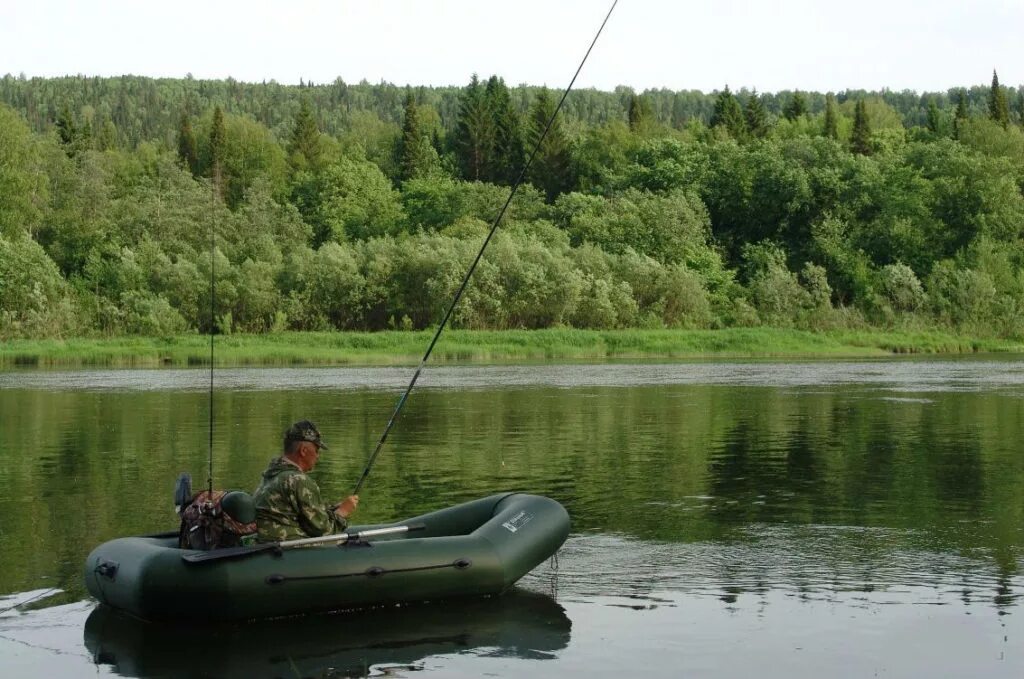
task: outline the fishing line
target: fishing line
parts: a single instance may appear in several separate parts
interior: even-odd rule
[[[400,398],[355,487],[353,494],[358,494],[385,442],[399,414],[416,383],[443,330],[450,318],[485,250],[498,228],[501,221],[554,122],[585,63],[617,4],[618,0],[614,0],[569,84],[563,93],[554,111],[548,120],[530,155],[512,186],[508,197],[494,221],[488,234],[474,260],[463,278],[462,282],[415,371],[408,386]]]

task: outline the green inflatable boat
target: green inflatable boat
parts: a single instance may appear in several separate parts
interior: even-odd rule
[[[88,557],[83,571],[88,591],[103,604],[147,620],[170,620],[200,617],[209,620],[246,620],[459,597],[499,594],[556,552],[568,535],[570,523],[566,510],[555,500],[533,495],[510,493],[483,498],[392,524],[349,528],[345,541],[286,549],[268,545],[217,550],[206,552],[178,549],[178,533],[116,539],[98,546]]]

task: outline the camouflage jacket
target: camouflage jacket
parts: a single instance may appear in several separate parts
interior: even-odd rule
[[[318,485],[294,464],[280,456],[272,460],[263,474],[262,480],[254,495],[256,510],[257,538],[260,542],[282,541],[306,537],[314,537],[343,531],[347,525],[346,520],[336,515],[332,506],[322,503]]]

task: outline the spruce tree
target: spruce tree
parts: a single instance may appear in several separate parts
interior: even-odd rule
[[[790,121],[794,121],[807,114],[808,110],[805,96],[800,91],[794,91],[790,99],[783,112],[785,118]]]
[[[193,176],[197,176],[199,172],[199,166],[197,148],[197,144],[188,113],[186,111],[182,111],[179,122],[178,147],[178,157],[185,167],[189,169]]]
[[[961,89],[958,93],[957,102],[957,106],[954,118],[954,137],[959,138],[963,123],[968,120],[969,116],[968,111],[965,91]]]
[[[69,106],[66,102],[62,107],[60,114],[55,123],[58,133],[58,138],[66,153],[70,156],[74,155],[77,136],[77,129]]]
[[[567,141],[562,130],[560,120],[555,117],[547,134],[540,146],[529,171],[528,177],[533,184],[544,191],[549,201],[561,193],[570,189],[572,185],[571,160]],[[537,94],[530,110],[528,124],[528,148],[533,150],[555,112],[556,104],[547,88],[543,87]]]
[[[870,155],[871,151],[870,139],[871,135],[870,126],[867,113],[866,105],[863,99],[859,99],[856,105],[852,136],[851,141],[851,150],[855,153],[863,155]]]
[[[634,132],[640,132],[649,123],[653,115],[650,102],[648,98],[631,93],[628,106],[627,115],[628,122],[630,129]]]
[[[767,135],[769,128],[767,113],[755,89],[751,94],[747,100],[744,112],[747,130],[752,137],[757,138],[763,138]]]
[[[1009,124],[1009,107],[1005,91],[1000,85],[996,71],[994,69],[988,103],[989,109],[989,117],[996,122],[1007,128]]]
[[[930,98],[928,102],[927,117],[927,127],[932,133],[937,135],[939,132],[941,119],[939,110],[935,102],[934,98]]]
[[[225,192],[223,184],[224,163],[226,146],[226,129],[223,112],[218,104],[214,110],[213,119],[209,138],[210,158],[210,176],[213,182],[215,192],[223,198]]]
[[[76,145],[79,150],[88,150],[93,148],[93,130],[91,121],[87,118],[82,125],[77,136]]]
[[[402,135],[399,141],[398,160],[400,179],[405,180],[419,178],[430,175],[438,167],[439,161],[438,155],[431,142],[430,136],[423,127],[417,103],[414,95],[410,91],[406,98],[403,117]]]
[[[485,96],[492,118],[494,133],[493,156],[487,172],[488,182],[511,184],[517,178],[525,162],[525,154],[522,119],[512,101],[511,94],[503,79],[493,75],[487,82]]]
[[[288,147],[289,157],[293,167],[297,170],[310,169],[315,171],[320,168],[322,152],[320,141],[320,132],[307,95],[303,96],[300,105]]]
[[[838,128],[838,117],[835,97],[830,91],[826,96],[823,131],[824,136],[837,141],[839,137]]]
[[[724,90],[720,92],[715,102],[710,124],[711,128],[723,126],[734,139],[741,140],[746,136],[746,124],[742,108],[730,91],[727,84]]]
[[[484,90],[476,74],[473,74],[470,83],[462,93],[456,125],[453,136],[453,144],[460,171],[464,179],[475,181],[484,180],[488,173],[495,143],[494,119],[488,106]]]
[[[1020,125],[1024,127],[1024,90],[1022,90],[1018,93],[1017,102],[1017,112]]]

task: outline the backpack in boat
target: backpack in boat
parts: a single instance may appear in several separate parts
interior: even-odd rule
[[[179,486],[176,492],[176,503],[181,519],[179,534],[179,547],[185,549],[206,550],[243,545],[247,536],[254,536],[256,532],[255,507],[251,496],[240,491],[215,490],[212,494],[205,490],[193,495],[189,492],[183,492],[182,479],[179,479]]]

